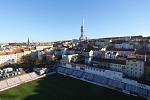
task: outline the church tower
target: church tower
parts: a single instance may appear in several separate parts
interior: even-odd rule
[[[81,30],[81,34],[79,38],[80,41],[84,41],[86,39],[84,35],[84,18],[82,18]]]

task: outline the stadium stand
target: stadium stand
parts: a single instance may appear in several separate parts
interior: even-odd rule
[[[85,80],[92,81],[94,76],[93,74],[89,73],[85,73],[83,77]]]
[[[83,71],[75,70],[72,75],[78,78],[81,78],[83,74]]]
[[[0,82],[0,90],[8,87],[7,81],[5,80],[1,81]]]
[[[41,77],[42,76],[38,76],[35,72],[30,72],[32,73],[25,74],[11,78],[1,81],[0,82],[0,91],[2,91],[10,88],[21,84],[26,82],[34,80]]]
[[[90,80],[93,84],[93,82],[97,84],[100,84],[107,87],[113,88],[119,91],[129,91],[125,93],[128,93],[141,96],[150,98],[150,86],[138,83],[136,81],[122,78],[119,76],[115,77],[115,75],[109,76],[110,75],[114,73],[115,72],[109,73],[112,71],[106,71],[106,75],[104,70],[101,73],[101,71],[97,74],[92,73],[92,70],[90,74],[89,70],[88,72],[85,70],[81,70],[73,68],[62,67],[58,67],[57,70],[58,73],[67,74],[65,75],[76,77],[78,79],[84,80],[83,79],[86,81],[87,79],[88,83]],[[116,72],[115,74],[117,74]]]
[[[17,77],[13,77],[15,78],[11,78],[7,80],[6,79],[8,86],[17,85],[15,84],[20,84],[21,82],[21,80]]]
[[[38,77],[38,75],[34,72],[28,74],[32,77],[30,78],[34,78],[33,79]]]
[[[97,73],[92,72],[85,70],[80,70],[75,68],[59,67],[58,67],[56,72],[62,74],[64,74],[68,76],[75,77],[78,79],[90,82],[103,86],[109,87],[117,90],[122,92],[127,91],[127,93],[133,94],[136,95],[150,98],[150,86],[144,84],[138,83],[137,82],[137,81],[127,79],[119,77],[115,77],[116,74],[111,76],[108,76],[110,75],[114,73],[114,72],[109,71],[109,73],[108,75],[108,71],[106,71],[107,73],[105,74],[105,71],[100,71]],[[38,78],[43,77],[38,75],[34,72],[31,73],[25,74],[11,78],[10,78],[6,80],[0,81],[0,91],[2,91],[15,86],[21,84],[25,82],[31,81]]]
[[[22,82],[25,82],[32,79],[29,74],[25,74],[18,77],[20,78]]]
[[[150,98],[150,90],[148,90],[148,95]]]
[[[69,75],[71,75],[73,72],[73,70],[68,68],[67,68],[65,73]]]

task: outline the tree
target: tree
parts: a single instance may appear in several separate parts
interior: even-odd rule
[[[30,66],[33,67],[37,64],[41,63],[39,59],[37,57],[33,57],[30,55],[26,55],[21,58],[22,63],[26,65],[26,66]]]
[[[85,57],[83,55],[79,55],[76,60],[76,63],[83,64],[85,63]]]

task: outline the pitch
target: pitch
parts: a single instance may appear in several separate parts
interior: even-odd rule
[[[92,84],[75,79],[65,76],[58,74],[54,74],[38,80],[27,83],[24,84],[14,88],[1,92],[0,93],[0,100],[142,100],[143,98],[131,96],[117,91],[102,87]]]

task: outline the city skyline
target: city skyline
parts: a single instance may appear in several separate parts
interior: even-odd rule
[[[0,38],[0,42],[23,42],[27,41],[28,36],[31,42],[36,42],[40,41],[41,42],[52,41],[74,39],[78,39],[80,35],[80,28],[82,21],[83,15],[85,20],[84,28],[84,32],[87,38],[98,38],[118,36],[124,36],[139,35],[148,36],[150,32],[149,27],[150,25],[149,20],[150,16],[149,12],[150,8],[149,6],[150,2],[149,0],[140,1],[142,0],[131,0],[133,1],[128,0],[124,1],[114,0],[104,0],[106,1],[100,0],[62,0],[64,1],[57,0],[53,1],[49,0],[28,0],[24,1],[14,0],[1,0],[0,7],[0,14],[1,12],[0,21],[0,26],[1,28],[0,33],[1,37]]]

